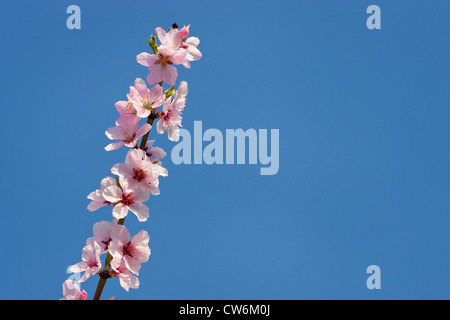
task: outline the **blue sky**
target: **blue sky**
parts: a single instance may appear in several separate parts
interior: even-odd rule
[[[146,78],[147,70],[135,62],[136,55],[149,49],[146,40],[158,25],[166,29],[174,22],[191,25],[191,35],[198,36],[203,57],[188,70],[180,66],[178,79],[189,82],[188,104],[183,115],[183,127],[192,132],[195,120],[201,120],[205,129],[280,129],[280,167],[277,175],[259,176],[260,165],[174,165],[168,157],[164,162],[170,175],[160,180],[161,195],[149,199],[150,219],[141,224],[131,215],[125,224],[133,234],[144,228],[149,232],[152,255],[140,272],[141,289],[124,292],[116,279],[108,280],[102,297],[121,299],[448,299],[450,282],[450,243],[448,238],[450,201],[449,98],[449,4],[445,1],[198,1],[2,1],[0,5],[0,104],[3,110],[0,120],[0,160],[3,230],[0,236],[2,253],[0,299],[60,299],[67,267],[81,260],[81,250],[96,221],[112,219],[109,207],[89,214],[87,195],[97,188],[113,164],[124,161],[125,149],[107,153],[103,148],[109,141],[103,132],[118,118],[113,103],[123,99],[136,77]],[[81,30],[66,29],[66,8],[73,3],[81,7]],[[381,8],[381,30],[366,29],[366,8],[373,3]],[[381,268],[381,291],[366,288],[366,267],[375,264]],[[175,144],[152,130],[150,138],[169,153]],[[93,277],[81,286],[92,299],[98,279]]]

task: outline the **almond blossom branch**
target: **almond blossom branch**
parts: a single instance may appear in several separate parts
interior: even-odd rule
[[[133,236],[124,225],[125,218],[131,211],[141,223],[149,218],[149,208],[144,204],[151,196],[159,195],[159,176],[166,177],[168,174],[161,161],[167,154],[162,149],[153,145],[155,140],[148,141],[149,134],[157,118],[156,130],[158,134],[168,133],[169,140],[178,142],[183,110],[185,106],[188,89],[186,81],[181,81],[175,91],[175,83],[178,75],[175,65],[182,65],[186,68],[190,68],[190,62],[199,60],[202,55],[198,49],[199,39],[195,37],[189,37],[189,26],[179,29],[175,23],[167,32],[160,28],[155,29],[156,33],[148,41],[153,54],[142,52],[135,59],[140,64],[148,67],[147,84],[143,79],[137,78],[127,94],[127,100],[116,102],[115,107],[119,115],[114,127],[109,128],[105,133],[110,140],[116,140],[105,147],[106,152],[124,147],[129,148],[124,162],[115,164],[110,170],[115,177],[107,177],[101,180],[100,188],[90,193],[87,198],[91,201],[87,207],[88,211],[92,212],[104,207],[112,206],[113,221],[100,221],[94,224],[92,237],[88,238],[82,252],[82,261],[69,267],[70,271],[76,273],[84,272],[78,283],[73,280],[66,280],[63,284],[63,300],[87,300],[87,293],[77,284],[87,280],[91,275],[98,274],[100,278],[93,299],[99,300],[107,280],[111,278],[118,278],[121,286],[127,291],[138,288],[141,264],[148,261],[151,253],[148,245],[150,238],[146,230],[142,230]],[[163,90],[163,83],[171,85],[167,90]],[[106,254],[103,268],[101,258],[102,254]],[[139,121],[146,118],[146,123],[140,126]],[[161,42],[158,46],[156,38]],[[146,84],[153,85],[151,89]]]

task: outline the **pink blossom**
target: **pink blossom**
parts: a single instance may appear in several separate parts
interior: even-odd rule
[[[180,43],[180,48],[185,49],[187,52],[186,59],[184,63],[183,64],[186,68],[190,68],[190,61],[196,61],[201,59],[202,55],[200,51],[198,50],[197,46],[198,46],[200,42],[199,38],[195,37],[189,37],[188,39],[189,31],[189,26],[186,27],[186,26],[179,30],[178,36],[182,39],[181,45]]]
[[[185,30],[184,29],[182,34],[178,28],[170,28],[168,32],[159,27],[158,26],[155,30],[159,40],[160,40],[161,46],[169,48],[173,50],[176,50],[180,48],[183,39],[181,35],[185,34]]]
[[[196,61],[200,59],[201,59],[202,55],[200,51],[198,50],[197,46],[198,46],[200,42],[199,38],[195,37],[188,37],[181,45],[181,47],[186,49],[187,51],[186,59],[184,63],[183,64],[186,68],[190,68],[190,61]]]
[[[174,141],[179,141],[179,128],[181,125],[182,118],[181,115],[184,109],[186,101],[186,97],[188,90],[186,81],[181,81],[174,97],[171,99],[164,100],[163,109],[161,113],[160,118],[157,124],[157,132],[161,134],[167,131],[168,133],[169,140]]]
[[[124,259],[118,259],[114,260],[114,258],[111,263],[111,267],[115,272],[119,279],[120,284],[127,292],[131,288],[136,290],[139,286],[139,281],[137,277],[126,267]]]
[[[136,111],[133,105],[130,101],[118,101],[115,105],[116,109],[119,113],[119,117],[116,122],[116,125],[122,127],[132,126],[138,122],[140,118],[137,116]]]
[[[140,123],[136,123],[126,127],[122,127],[118,126],[114,127],[108,129],[105,133],[108,138],[112,140],[121,140],[110,144],[105,147],[105,151],[109,151],[117,149],[124,145],[131,148],[136,147],[137,141],[151,129],[151,125],[147,123],[143,125],[138,129]]]
[[[108,151],[115,150],[123,146],[129,147],[124,163],[117,163],[110,170],[117,178],[107,177],[100,182],[100,188],[90,193],[87,198],[91,201],[87,208],[91,212],[108,205],[113,205],[112,211],[114,218],[111,222],[101,221],[94,224],[92,237],[88,238],[82,250],[81,261],[69,267],[70,271],[78,274],[83,273],[79,282],[84,282],[93,275],[99,274],[103,282],[106,278],[117,276],[122,287],[127,291],[138,288],[140,283],[138,278],[141,264],[148,261],[151,254],[149,243],[150,237],[144,229],[132,237],[123,222],[129,211],[133,212],[141,223],[149,219],[149,209],[144,203],[151,195],[159,195],[159,176],[168,176],[167,169],[163,167],[161,160],[167,155],[162,148],[154,146],[155,140],[147,141],[147,136],[152,126],[149,122],[140,127],[141,118],[147,118],[152,121],[157,119],[156,129],[159,135],[167,131],[169,139],[173,141],[179,141],[182,116],[186,103],[188,88],[186,81],[180,81],[177,91],[173,89],[178,75],[176,65],[182,65],[189,69],[191,61],[201,60],[202,54],[198,48],[200,41],[197,37],[189,37],[189,26],[179,29],[175,23],[167,32],[160,28],[156,28],[156,36],[152,35],[149,42],[154,54],[143,52],[136,56],[137,63],[148,67],[147,83],[138,77],[130,88],[125,101],[116,101],[115,107],[119,114],[114,127],[109,128],[105,133],[112,142],[104,148]],[[87,293],[81,289],[79,283],[67,279],[63,284],[63,300],[87,300]],[[104,270],[102,270],[101,255],[107,253]],[[144,148],[138,148],[138,142],[145,134],[144,144]],[[164,93],[163,82],[173,86]],[[95,300],[101,293],[102,286],[97,286]],[[160,43],[157,47],[155,40],[157,35]]]
[[[188,37],[189,33],[189,26],[185,26],[180,30],[176,28],[170,29],[167,33],[161,28],[156,28],[156,32],[161,43],[161,45],[172,49],[173,50],[186,50],[186,58],[182,63],[186,68],[190,68],[190,61],[194,61],[199,60],[202,56],[201,52],[197,48],[200,42],[199,38],[195,37]]]
[[[146,221],[149,215],[149,210],[147,206],[141,203],[148,200],[150,195],[150,191],[142,191],[141,189],[137,189],[131,192],[127,191],[123,191],[117,186],[110,186],[104,190],[103,195],[104,198],[114,204],[113,215],[116,219],[121,219],[126,217],[129,210],[133,212],[137,217],[140,222]]]
[[[89,238],[85,246],[82,250],[82,262],[77,263],[77,264],[70,267],[69,271],[74,273],[85,272],[79,281],[79,282],[83,282],[87,280],[91,275],[100,272],[102,267],[100,257],[102,250],[98,243],[93,240],[93,238]]]
[[[81,291],[79,285],[73,280],[66,280],[63,284],[63,296],[65,296],[59,300],[87,300],[87,294],[85,290]]]
[[[97,189],[96,191],[90,193],[87,197],[88,199],[92,200],[89,204],[87,208],[90,212],[95,211],[100,208],[104,206],[106,206],[110,204],[110,202],[104,199],[102,194],[105,189],[109,186],[114,185],[116,185],[116,180],[111,177],[107,177],[101,180],[101,189]]]
[[[162,81],[167,83],[171,85],[174,85],[178,75],[177,70],[173,65],[176,65],[184,63],[186,59],[187,51],[185,50],[178,50],[162,45],[158,47],[158,52],[155,54],[150,54],[146,52],[143,52],[137,55],[137,62],[142,65],[149,67],[149,73],[147,76],[147,82],[152,85],[158,83]]]
[[[163,88],[158,84],[152,88],[148,89],[143,79],[137,78],[135,81],[135,85],[130,87],[130,92],[127,97],[134,107],[136,111],[136,115],[141,118],[145,118],[149,116],[152,111],[161,106],[164,100],[164,95]]]
[[[118,163],[111,168],[111,173],[118,175],[121,179],[121,184],[125,191],[131,191],[139,189],[145,191],[149,191],[154,195],[159,195],[159,176],[167,176],[167,169],[155,164],[149,159],[144,151],[140,149],[133,149],[128,152],[124,163]]]
[[[179,127],[182,126],[181,123],[182,121],[181,112],[177,110],[173,104],[173,100],[167,99],[164,103],[160,118],[157,124],[157,133],[161,134],[167,131],[169,140],[174,141],[179,141]]]
[[[108,249],[109,243],[111,240],[110,236],[110,232],[113,226],[117,225],[117,219],[115,219],[111,222],[105,221],[101,221],[94,224],[93,227],[93,237],[92,237],[95,242],[98,243],[102,250],[102,253],[105,253]]]
[[[111,242],[109,247],[109,251],[113,258],[112,264],[116,267],[123,265],[129,270],[135,274],[138,275],[142,263],[147,262],[151,253],[149,246],[148,248],[149,237],[148,233],[143,229],[130,240],[130,234],[126,227],[122,225],[115,225],[111,231]]]

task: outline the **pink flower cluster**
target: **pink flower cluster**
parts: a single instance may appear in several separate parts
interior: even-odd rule
[[[152,54],[144,52],[137,56],[137,62],[149,68],[149,73],[147,77],[147,82],[150,84],[155,84],[162,81],[174,86],[177,76],[177,69],[172,65],[178,65],[180,64],[190,69],[190,62],[198,60],[202,57],[201,53],[197,48],[199,43],[199,39],[195,37],[188,37],[189,33],[189,26],[181,29],[173,28],[166,32],[161,28],[156,28],[156,33],[161,43],[156,53]]]
[[[87,198],[92,201],[86,206],[89,212],[95,211],[103,207],[112,206],[113,221],[101,221],[94,224],[92,237],[88,238],[82,250],[81,261],[68,269],[74,273],[83,273],[78,283],[72,280],[66,280],[63,285],[64,300],[87,300],[87,293],[78,285],[97,273],[105,282],[107,278],[118,277],[121,286],[127,291],[131,288],[136,289],[140,286],[138,277],[142,262],[148,262],[151,251],[148,245],[150,237],[144,229],[132,237],[129,231],[124,225],[124,220],[130,211],[135,215],[140,222],[145,222],[149,216],[149,209],[144,203],[153,195],[159,195],[159,178],[168,176],[167,169],[162,166],[161,160],[167,154],[160,148],[154,146],[155,140],[146,141],[155,119],[157,121],[156,130],[160,135],[167,131],[169,140],[178,142],[183,110],[185,106],[188,89],[186,81],[181,81],[175,91],[175,84],[178,74],[174,65],[181,65],[190,69],[190,62],[199,60],[202,55],[198,49],[199,39],[195,37],[189,37],[189,26],[179,29],[175,23],[167,32],[158,27],[148,42],[154,54],[143,52],[137,56],[137,62],[149,68],[147,83],[152,87],[148,87],[145,81],[139,78],[134,81],[134,85],[130,86],[126,101],[117,101],[115,107],[119,115],[114,127],[109,128],[105,133],[110,140],[116,140],[105,147],[105,151],[112,151],[124,146],[129,148],[123,163],[117,163],[110,170],[115,177],[107,177],[101,180],[100,188],[90,193]],[[164,82],[171,86],[164,91]],[[140,125],[140,119],[146,119],[146,123]],[[105,262],[101,260],[102,254],[106,254]],[[160,44],[155,41],[158,37]]]

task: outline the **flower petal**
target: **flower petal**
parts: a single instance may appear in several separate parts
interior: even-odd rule
[[[118,142],[111,143],[107,145],[104,149],[107,151],[112,151],[117,149],[123,146],[126,143],[123,141],[116,141]]]
[[[112,203],[114,203],[120,201],[122,198],[122,192],[120,188],[118,186],[114,185],[112,186],[110,186],[105,189],[102,194],[104,199]]]
[[[152,55],[146,52],[143,52],[136,56],[136,58],[137,62],[142,65],[148,67],[154,63],[155,55]]]
[[[162,81],[163,81],[163,76],[164,72],[163,67],[159,64],[155,65],[151,65],[153,66],[149,67],[149,72],[147,76],[147,82],[151,85],[158,83]]]
[[[140,202],[135,202],[129,207],[131,211],[135,214],[140,222],[144,222],[148,219],[149,215],[149,209],[147,206]]]
[[[118,219],[122,219],[126,217],[128,213],[129,209],[129,207],[122,204],[123,203],[119,203],[115,205],[112,213],[115,218]]]
[[[162,80],[167,83],[171,85],[174,85],[178,75],[176,67],[175,67],[171,65],[166,65],[162,74]]]

